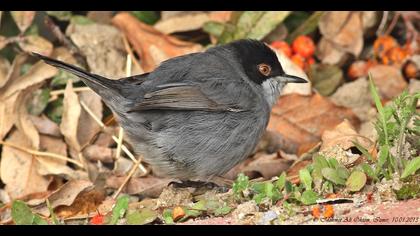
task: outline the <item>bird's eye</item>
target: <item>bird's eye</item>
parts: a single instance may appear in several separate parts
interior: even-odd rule
[[[259,63],[258,68],[259,72],[264,75],[267,76],[269,75],[271,71],[271,67],[268,65],[264,63],[260,64]]]

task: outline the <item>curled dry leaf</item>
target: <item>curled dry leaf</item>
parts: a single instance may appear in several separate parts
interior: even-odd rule
[[[68,206],[72,205],[75,200],[80,193],[87,190],[92,189],[93,185],[90,181],[86,180],[70,180],[55,191],[48,197],[52,209],[58,208],[56,207],[61,206]],[[48,217],[50,213],[45,203],[33,211]]]
[[[70,148],[77,152],[80,152],[81,147],[77,138],[78,125],[81,112],[81,108],[77,94],[73,90],[72,80],[69,80],[67,83],[64,94],[63,105],[63,110],[62,121],[60,125],[60,130]]]
[[[133,46],[136,52],[140,55],[141,61],[141,65],[145,72],[150,72],[162,61],[155,61],[150,52],[150,49],[153,45],[169,58],[186,54],[201,51],[202,47],[201,45],[182,41],[174,37],[166,35],[152,27],[139,21],[133,16],[128,13],[119,13],[113,18],[112,22],[126,35],[128,40]]]
[[[13,80],[17,78],[20,74],[21,70],[21,67],[26,60],[28,56],[25,54],[17,54],[14,59],[12,64],[9,69],[6,76],[2,79],[0,79],[0,89],[7,84],[9,80]]]
[[[51,121],[48,117],[43,114],[40,116],[36,116],[30,115],[29,117],[35,126],[35,127],[40,134],[51,135],[49,136],[58,137],[62,137],[59,127],[55,122]]]
[[[36,157],[25,152],[4,145],[1,156],[0,169],[1,179],[6,185],[5,189],[13,200],[14,199],[29,194],[39,192],[43,192],[47,190],[48,186],[51,181],[51,177],[42,176],[38,171],[40,163],[36,161]],[[25,140],[25,136],[18,130],[14,130],[6,141],[24,148],[30,148],[30,144]]]
[[[97,133],[101,128],[88,112],[84,109],[82,109],[80,115],[77,131],[77,138],[79,143],[82,147],[88,144],[89,142]],[[100,96],[95,93],[96,92],[90,91],[86,91],[79,93],[79,100],[85,104],[86,104],[99,120],[102,120],[103,107]]]
[[[21,33],[25,32],[26,30],[32,23],[36,13],[35,11],[12,11],[10,12],[12,17],[19,29]]]
[[[43,55],[50,56],[53,50],[53,46],[51,42],[40,36],[36,35],[28,35],[23,38],[18,43],[21,49],[28,53],[35,52]]]
[[[17,118],[17,114],[15,111],[15,104],[17,99],[20,93],[16,93],[11,96],[5,99],[1,99],[0,104],[0,140],[2,140],[7,134],[13,126]]]
[[[199,13],[190,12],[183,14],[178,15],[164,19],[162,19],[156,23],[153,27],[165,34],[170,34],[176,32],[182,32],[196,30],[201,29],[205,22],[212,21],[220,22],[224,23],[230,19],[231,11],[215,11],[211,12],[197,12]]]
[[[380,94],[383,99],[390,100],[394,98],[404,91],[405,88],[407,88],[407,83],[404,79],[401,73],[400,69],[392,66],[384,65],[377,65],[370,68],[369,71],[375,84],[378,88]]]
[[[268,126],[268,131],[278,132],[284,137],[297,144],[301,145],[307,143],[319,142],[322,134],[325,130],[333,129],[337,124],[341,123],[344,119],[348,119],[354,126],[358,127],[360,122],[354,113],[350,109],[334,105],[332,102],[316,93],[311,96],[304,96],[296,94],[292,94],[280,97],[278,104],[273,107]]]

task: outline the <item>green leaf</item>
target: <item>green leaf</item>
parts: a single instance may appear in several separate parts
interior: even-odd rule
[[[361,164],[362,171],[363,170],[365,173],[366,175],[375,180],[379,180],[378,179],[374,171],[371,166],[365,163]]]
[[[76,76],[72,74],[61,69],[60,68],[57,75],[53,77],[53,78],[50,85],[53,87],[56,87],[66,85],[68,80],[71,79],[73,83],[80,81],[80,79]]]
[[[71,19],[72,15],[71,11],[47,11],[47,14],[50,16],[52,16],[62,21],[69,21]]]
[[[276,182],[276,186],[280,192],[285,186],[286,178],[286,173],[284,172],[283,171],[279,178]]]
[[[156,11],[131,11],[131,15],[132,13],[136,18],[145,23],[151,25],[155,24],[159,19],[160,17],[158,12]]]
[[[33,221],[33,225],[48,225],[48,222],[42,218],[38,215],[34,215]]]
[[[329,167],[334,168],[332,169],[336,169],[339,165],[338,161],[334,158],[330,158],[326,161],[328,161]]]
[[[324,13],[325,12],[319,11],[313,13],[312,14],[306,21],[301,24],[299,24],[299,27],[294,30],[286,39],[286,40],[289,44],[293,42],[294,39],[300,35],[305,35],[310,33],[316,30],[318,26],[318,23],[321,17]]]
[[[316,155],[314,158],[314,168],[316,169],[323,170],[321,169],[329,167],[328,161],[326,160],[324,156],[320,155]]]
[[[287,193],[291,193],[293,190],[293,186],[291,182],[287,180],[286,180],[285,184],[285,188]]]
[[[63,111],[63,97],[59,97],[58,99],[48,104],[45,110],[45,112],[50,119],[56,123],[60,125]]]
[[[50,95],[50,89],[46,88],[47,89],[39,89],[33,92],[32,97],[29,102],[27,106],[28,106],[28,112],[33,115],[37,116],[41,114],[47,106]]]
[[[341,178],[340,177],[335,169],[331,168],[325,168],[321,170],[323,177],[330,181],[336,184],[341,185],[345,185],[345,180]]]
[[[123,217],[128,208],[129,198],[129,196],[125,195],[118,198],[116,203],[112,211],[112,215],[111,219],[110,224],[115,224],[117,223],[119,219]]]
[[[241,196],[243,191],[247,189],[249,185],[249,180],[248,176],[247,176],[242,173],[240,173],[237,178],[235,182],[233,184],[232,188],[235,195],[239,197],[240,196]]]
[[[127,214],[127,223],[131,225],[142,225],[150,223],[154,221],[157,217],[157,213],[151,209],[145,208],[144,209],[135,211],[129,214]]]
[[[232,15],[230,22],[226,23],[223,31],[219,39],[218,43],[223,44],[228,43],[235,40],[246,38],[256,39],[259,40],[263,38],[267,35],[274,29],[288,16],[290,12],[285,11],[281,12],[275,11],[269,11],[265,12],[261,11],[245,11],[243,12],[237,12]]]
[[[336,169],[338,176],[343,179],[347,179],[349,177],[350,173],[348,169],[343,166],[338,166]]]
[[[214,36],[217,38],[219,38],[222,34],[224,30],[225,25],[224,24],[219,22],[209,21],[210,22],[206,22],[203,26],[203,31],[209,33],[209,34]]]
[[[174,224],[174,222],[172,218],[172,210],[170,209],[165,209],[162,214],[163,220],[164,220],[166,224]]]
[[[401,176],[402,180],[403,179],[413,174],[418,170],[420,169],[420,156],[417,157],[409,161],[405,167],[405,168]]]
[[[15,200],[14,202],[13,200],[11,212],[12,218],[16,225],[32,225],[34,221],[35,216],[34,215],[30,209],[24,202],[19,200]]]
[[[299,170],[299,176],[300,180],[304,185],[306,190],[312,190],[312,178],[309,172],[306,168]]]
[[[387,160],[389,155],[389,149],[388,145],[384,144],[386,145],[384,145],[380,147],[380,151],[378,161],[377,167],[376,168],[380,170],[383,167]]]
[[[301,200],[302,203],[306,205],[311,205],[316,203],[316,201],[319,197],[317,193],[311,190],[307,190],[303,192],[300,200]]]
[[[221,207],[216,209],[214,213],[216,217],[217,216],[222,216],[227,214],[231,212],[232,210],[232,208],[226,205],[226,202],[225,205]]]
[[[360,171],[353,171],[349,177],[346,182],[346,187],[349,191],[354,192],[360,191],[365,185],[367,180],[365,173],[364,173]]]
[[[74,15],[73,17],[72,15],[70,22],[71,24],[82,25],[87,25],[92,24],[95,22],[90,19],[84,16],[80,15]]]

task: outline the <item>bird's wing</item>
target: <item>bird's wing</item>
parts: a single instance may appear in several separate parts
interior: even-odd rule
[[[171,84],[166,84],[151,92],[145,94],[141,100],[137,101],[129,111],[131,112],[135,111],[154,110],[190,110],[213,111],[224,111],[239,112],[243,110],[236,104],[229,103],[220,101],[216,101],[209,96],[203,93],[199,86],[195,85],[179,83],[175,83]]]

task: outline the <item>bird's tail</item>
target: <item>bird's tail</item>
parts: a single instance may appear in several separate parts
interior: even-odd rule
[[[115,80],[111,80],[101,76],[94,74],[88,72],[82,69],[77,67],[58,60],[41,55],[33,52],[32,55],[43,60],[47,64],[60,68],[77,76],[89,87],[98,94],[99,94],[106,103],[110,99],[116,100],[116,98],[121,96],[118,91],[121,86],[121,81]]]

